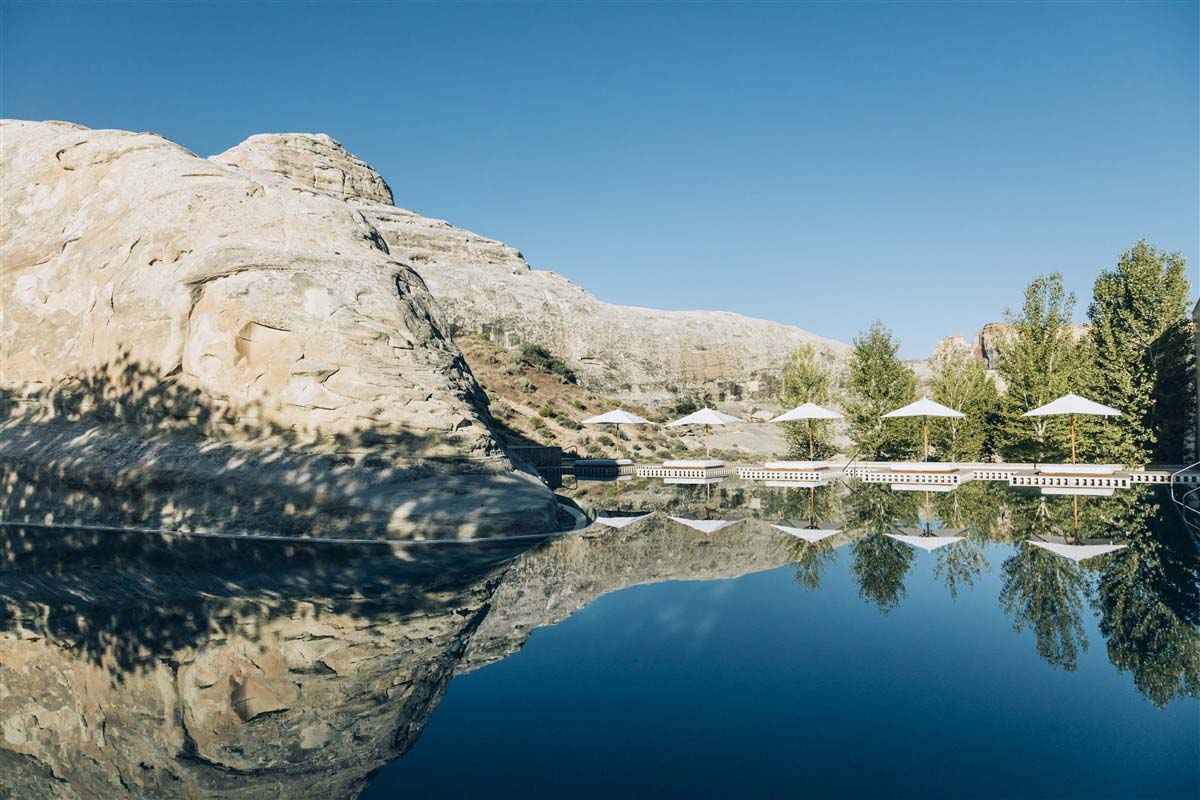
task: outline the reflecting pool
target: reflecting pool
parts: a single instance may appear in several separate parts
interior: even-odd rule
[[[601,514],[601,524],[547,541],[403,546],[209,539],[0,527],[0,797],[400,797],[542,796],[1175,797],[1200,794],[1200,559],[1164,495],[1146,487],[1104,497],[1050,496],[979,482],[932,494],[857,483],[781,488],[737,481],[683,486],[636,480],[617,483],[581,483],[564,491]]]

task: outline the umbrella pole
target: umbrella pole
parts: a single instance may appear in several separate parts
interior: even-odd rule
[[[810,487],[810,524],[812,528],[816,528],[815,517],[815,487]]]
[[[810,460],[815,460],[813,437],[812,421],[811,418],[808,422],[808,433],[810,457]]]
[[[1079,531],[1078,504],[1078,496],[1074,496],[1073,499],[1074,521],[1074,526],[1076,545],[1080,542]]]
[[[928,461],[928,417],[923,417],[923,457],[925,461]]]
[[[1075,414],[1070,414],[1071,436],[1072,458],[1072,463],[1076,463],[1076,442],[1075,419]]]
[[[617,511],[620,511],[621,507],[620,471],[620,466],[618,460],[616,482],[617,484],[616,489]],[[615,425],[617,442],[619,448],[620,432],[619,423]]]
[[[710,458],[709,430],[709,427],[706,423],[705,428],[706,457],[706,458]]]

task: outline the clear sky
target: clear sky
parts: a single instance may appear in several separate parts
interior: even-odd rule
[[[666,5],[276,3],[204,4],[0,2],[0,115],[157,132],[209,156],[259,132],[326,132],[378,169],[391,184],[398,204],[513,244],[538,268],[556,270],[611,302],[668,308],[718,308],[776,320],[847,341],[878,317],[899,333],[905,357],[925,357],[940,336],[972,332],[1020,302],[1023,286],[1038,273],[1060,270],[1079,296],[1082,319],[1095,275],[1140,237],[1187,256],[1194,287],[1200,280],[1200,71],[1197,3]]]

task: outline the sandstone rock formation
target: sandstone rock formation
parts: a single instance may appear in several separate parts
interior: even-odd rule
[[[281,482],[320,499],[327,509],[358,505],[361,499],[388,520],[387,535],[423,535],[464,530],[459,523],[496,504],[496,474],[509,484],[525,482],[509,512],[524,513],[518,530],[543,530],[554,518],[553,498],[533,478],[514,476],[488,427],[486,402],[419,275],[393,258],[378,229],[353,207],[338,198],[371,198],[374,203],[391,197],[386,184],[327,137],[247,142],[239,152],[243,168],[205,160],[154,134],[90,130],[66,123],[0,122],[0,168],[7,188],[2,211],[0,388],[9,400],[33,394],[49,431],[39,441],[27,418],[0,431],[0,455],[8,465],[33,462],[36,469],[72,476],[80,455],[72,448],[88,437],[115,435],[111,463],[90,461],[98,476],[125,468],[122,443],[139,444],[170,427],[177,445],[183,428],[199,434],[190,451],[174,446],[156,456],[155,467],[169,467],[183,485],[204,481],[211,459],[197,457],[218,426],[242,447],[254,435],[283,432],[288,445],[349,455],[359,469],[334,486],[323,480],[318,461],[279,471],[262,449],[240,456],[262,467],[246,496]],[[473,458],[487,466],[476,480],[442,490],[436,480],[411,491],[409,467],[431,457]],[[107,425],[62,428],[79,420],[61,413],[65,397],[108,408]],[[442,518],[409,517],[403,509],[441,493]],[[474,533],[494,526],[475,518],[469,526]],[[472,492],[488,492],[489,502],[475,503]],[[138,431],[119,430],[119,425],[139,420]],[[57,451],[45,447],[46,435],[62,446]],[[505,513],[506,527],[523,513]]]
[[[939,341],[934,351],[933,358],[956,353],[969,353],[983,361],[989,370],[998,370],[1000,354],[1005,339],[1012,335],[1012,325],[992,322],[983,326],[969,343],[961,334],[944,338]],[[1090,325],[1070,325],[1072,338],[1077,342],[1089,333]]]
[[[416,268],[443,309],[447,323],[456,331],[482,333],[506,347],[534,342],[569,360],[583,383],[605,394],[644,401],[663,400],[679,389],[705,389],[728,400],[777,400],[779,373],[789,354],[800,344],[810,345],[831,362],[840,362],[850,351],[846,345],[788,326],[720,311],[664,311],[607,304],[554,272],[532,270],[519,251],[504,244],[392,205],[378,186],[383,180],[371,169],[324,136],[285,134],[255,137],[211,159],[218,163],[287,174],[320,189],[311,164],[318,159],[330,193],[347,201],[379,230],[393,257]],[[355,195],[353,187],[369,187]],[[311,155],[297,155],[306,148]]]
[[[103,550],[85,547],[55,563],[39,540],[40,569],[20,574],[0,572],[0,797],[75,800],[98,798],[250,798],[313,797],[347,800],[360,796],[375,769],[409,751],[435,709],[499,579],[487,560],[466,569],[460,549],[454,565],[406,560],[376,547],[363,553],[329,552],[328,547],[290,548],[278,543],[169,543],[152,553],[144,544],[125,554],[106,541]],[[0,530],[0,550],[21,549],[12,529]],[[225,547],[219,565],[193,559],[199,549],[208,554]],[[87,545],[86,537],[55,543]]]

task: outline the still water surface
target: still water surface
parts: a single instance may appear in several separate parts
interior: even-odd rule
[[[937,497],[856,484],[776,490],[740,482],[680,487],[638,481],[622,485],[622,509],[658,512],[620,529],[598,527],[546,543],[410,548],[150,540],[146,537],[4,529],[0,602],[0,795],[19,797],[386,797],[559,796],[1176,797],[1200,795],[1200,571],[1195,548],[1161,495],[1136,489],[1107,498],[1044,497],[977,482]],[[1076,537],[1126,543],[1125,549],[1079,563],[1025,542]],[[929,552],[885,535],[896,527],[964,538]],[[813,545],[769,527],[779,523],[843,531]],[[709,534],[668,519],[667,515],[740,521]],[[575,488],[581,499],[615,510],[612,484]]]

